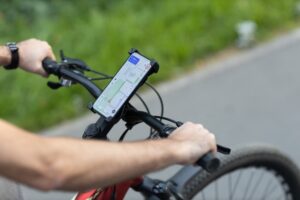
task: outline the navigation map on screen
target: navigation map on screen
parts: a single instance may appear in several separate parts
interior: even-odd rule
[[[108,85],[95,102],[93,106],[94,109],[107,118],[113,117],[118,111],[129,97],[135,89],[143,79],[151,68],[150,60],[144,57],[137,53],[133,53],[118,72]]]

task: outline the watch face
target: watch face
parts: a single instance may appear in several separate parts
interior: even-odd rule
[[[18,48],[15,42],[10,42],[5,45],[8,46],[11,51],[17,51],[18,49]]]

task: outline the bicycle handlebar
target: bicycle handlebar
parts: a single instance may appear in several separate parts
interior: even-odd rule
[[[48,74],[53,74],[61,78],[66,78],[71,80],[80,84],[88,90],[93,97],[98,98],[102,91],[91,81],[87,78],[81,74],[74,71],[64,66],[64,63],[58,64],[57,62],[47,58],[47,59],[43,60],[42,65],[45,70]],[[126,114],[133,117],[138,118],[154,129],[157,130],[161,137],[168,137],[176,128],[165,124],[160,121],[153,116],[147,113],[136,110],[132,105],[128,104],[130,108]],[[208,152],[203,156],[195,163],[205,169],[206,171],[211,172],[217,170],[220,164],[220,160],[217,158],[215,156],[212,152]]]
[[[42,65],[45,70],[48,74],[53,74],[59,77],[64,77],[72,80],[80,84],[86,88],[90,93],[93,97],[97,98],[101,93],[102,91],[91,81],[82,75],[71,70],[63,67],[63,64],[62,66],[58,66],[57,62],[52,60],[48,58],[47,58],[43,60]]]

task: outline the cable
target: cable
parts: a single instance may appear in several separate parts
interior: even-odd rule
[[[113,78],[113,76],[108,75],[104,73],[100,72],[90,69],[88,71],[102,76],[108,78]]]
[[[164,106],[162,98],[159,93],[155,88],[155,87],[150,84],[151,83],[145,82],[145,84],[153,90],[157,96],[159,100],[161,107],[161,112],[160,121],[162,121],[162,119],[164,112]],[[154,131],[151,127],[150,131],[150,135],[154,134],[155,130]]]
[[[126,135],[130,129],[131,128],[127,128],[122,134],[119,139],[119,142],[122,142],[124,139]]]
[[[150,114],[150,111],[146,103],[141,96],[137,93],[135,93],[135,97],[136,95],[137,97],[141,102],[145,108],[148,114]]]
[[[175,124],[179,123],[177,121],[167,117],[161,116],[152,116],[156,118],[162,118],[160,119],[166,120]]]
[[[148,114],[151,114],[149,109],[146,103],[138,93],[135,93],[135,94],[140,100],[144,106]],[[150,134],[152,134],[153,130],[152,126],[151,128],[150,126]]]
[[[174,120],[170,118],[166,117],[162,117],[162,119],[166,120],[175,124],[176,124],[177,127],[181,127],[179,126],[183,125],[183,122]],[[152,116],[156,118],[161,118],[161,116]]]
[[[161,120],[164,114],[164,106],[162,98],[159,93],[155,88],[155,87],[150,84],[151,83],[146,82],[145,84],[153,90],[156,94],[160,102],[161,106],[161,112],[160,116],[161,114]]]

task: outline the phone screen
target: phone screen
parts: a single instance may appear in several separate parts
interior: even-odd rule
[[[128,59],[114,77],[101,94],[98,98],[93,105],[93,109],[108,119],[114,117],[114,116],[128,99],[139,85],[144,78],[148,73],[151,68],[150,60],[141,55],[137,53],[132,53]]]

